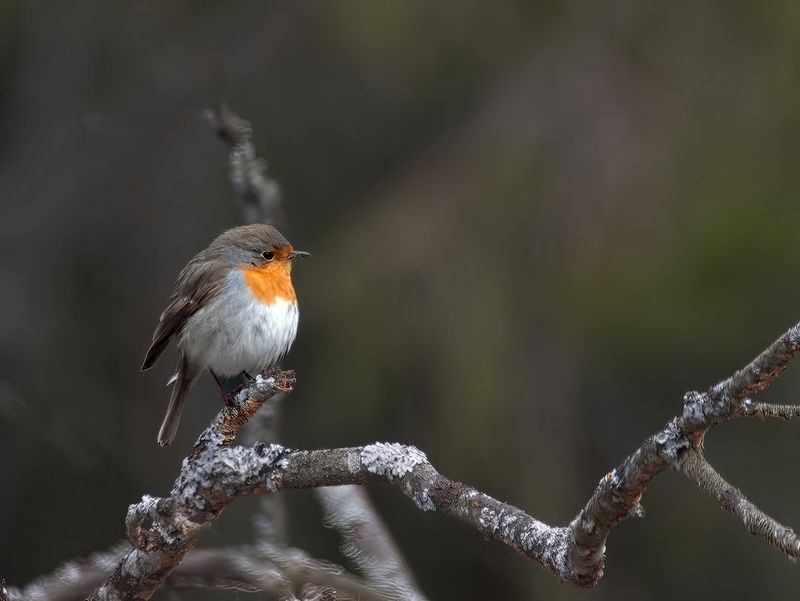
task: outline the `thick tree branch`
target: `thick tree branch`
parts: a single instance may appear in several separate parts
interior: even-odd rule
[[[143,497],[141,502],[129,508],[126,524],[129,539],[134,547],[122,560],[115,572],[91,598],[103,600],[149,599],[193,546],[201,528],[216,519],[227,503],[221,502],[213,476],[207,472],[206,465],[212,457],[228,447],[241,427],[265,401],[279,392],[290,390],[294,380],[292,372],[275,372],[268,377],[258,376],[254,382],[234,396],[230,404],[222,409],[210,427],[205,430],[195,444],[192,454],[184,460],[181,470],[170,497],[166,498]]]
[[[349,575],[337,566],[312,560],[304,555],[302,561],[288,549],[283,550],[281,563],[270,568],[271,559],[263,554],[229,550],[224,561],[208,562],[210,551],[196,552],[185,558],[186,554],[193,546],[201,528],[215,520],[229,503],[242,494],[251,494],[269,486],[264,473],[248,471],[237,463],[242,459],[236,449],[229,448],[240,428],[268,400],[278,393],[290,390],[294,382],[293,372],[275,371],[266,377],[258,376],[255,381],[234,395],[232,402],[221,410],[210,426],[199,437],[190,456],[185,461],[169,498],[144,497],[141,502],[129,508],[126,524],[129,538],[134,547],[115,563],[119,566],[92,598],[97,599],[149,599],[179,565],[197,566],[205,560],[205,570],[181,571],[174,581],[176,585],[200,585],[272,592],[280,598],[292,598],[293,590],[303,583],[331,587],[349,597],[373,601],[384,601],[385,594]],[[260,458],[269,456],[277,446],[258,443],[248,450]]]
[[[800,323],[791,328],[746,366],[704,393],[690,392],[684,396],[684,407],[681,415],[673,419],[659,432],[645,440],[643,444],[619,466],[602,479],[589,502],[571,524],[572,544],[570,548],[571,582],[585,586],[593,585],[602,576],[605,541],[612,528],[626,517],[641,515],[639,502],[650,481],[667,467],[678,466],[680,459],[688,450],[700,446],[705,432],[714,425],[742,415],[746,410],[750,395],[765,389],[800,352]]]

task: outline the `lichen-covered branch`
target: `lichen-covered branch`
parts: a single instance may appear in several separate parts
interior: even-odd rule
[[[289,371],[274,371],[265,377],[260,375],[235,395],[198,439],[190,456],[185,459],[170,496],[166,498],[145,497],[129,509],[126,521],[128,536],[133,547],[114,562],[116,569],[91,599],[148,599],[169,578],[174,585],[234,588],[274,592],[279,598],[293,598],[293,591],[306,583],[333,588],[341,593],[340,598],[359,598],[369,601],[383,601],[388,598],[380,591],[350,575],[337,566],[316,561],[304,555],[302,561],[289,549],[285,549],[279,566],[257,548],[252,553],[241,550],[227,550],[226,558],[215,563],[205,562],[206,569],[182,570],[176,575],[173,571],[182,565],[197,566],[201,559],[208,559],[210,551],[187,553],[192,549],[201,528],[213,522],[236,496],[258,492],[270,487],[266,472],[250,471],[239,462],[248,459],[240,453],[244,449],[260,459],[276,458],[277,445],[259,443],[249,448],[230,448],[236,434],[264,403],[279,393],[291,390],[295,376]]]
[[[791,328],[746,366],[736,372],[730,377],[717,384],[704,393],[694,392],[687,393],[684,399],[684,409],[681,419],[681,427],[692,442],[693,446],[697,446],[708,429],[726,420],[745,415],[750,397],[763,390],[778,377],[792,359],[800,353],[800,323]]]
[[[584,586],[593,585],[602,575],[606,540],[611,530],[621,521],[630,516],[642,515],[640,500],[650,481],[661,472],[669,467],[681,468],[682,458],[687,452],[702,445],[703,436],[710,427],[748,413],[752,404],[750,396],[765,389],[800,352],[800,323],[791,328],[746,366],[703,393],[693,391],[685,394],[682,414],[669,421],[661,431],[647,438],[640,447],[621,464],[601,480],[590,500],[570,525],[571,533],[570,563],[573,571],[571,581]]]
[[[710,393],[718,399],[725,397],[738,408],[745,399],[765,389],[770,383],[776,379],[787,366],[789,362],[800,354],[800,322],[792,327],[745,367],[737,371],[729,378],[711,389]]]
[[[193,546],[201,528],[217,518],[228,502],[218,492],[218,484],[206,468],[211,458],[228,447],[243,424],[273,395],[291,388],[294,378],[293,373],[276,371],[266,378],[259,375],[254,382],[234,396],[231,402],[221,410],[210,427],[203,432],[195,445],[191,455],[185,459],[170,498],[143,497],[142,501],[130,507],[126,520],[128,537],[133,547],[125,556],[113,574],[91,598],[100,600],[149,599]]]

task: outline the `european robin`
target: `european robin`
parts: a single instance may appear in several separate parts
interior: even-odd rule
[[[166,414],[158,434],[158,443],[162,446],[170,444],[174,439],[188,391],[207,368],[222,390],[220,379],[260,372],[278,362],[289,350],[296,336],[299,316],[296,294],[290,278],[293,260],[310,254],[296,250],[276,228],[263,224],[252,224],[226,230],[193,258],[180,273],[168,305],[162,314],[142,366],[143,371],[153,366],[174,335],[181,358],[176,373],[170,381],[174,385]]]

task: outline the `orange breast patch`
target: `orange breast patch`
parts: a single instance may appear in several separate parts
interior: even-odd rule
[[[241,266],[245,280],[252,294],[261,302],[267,304],[273,304],[279,298],[295,303],[297,298],[291,280],[291,261],[274,261],[266,264],[260,268],[247,265]]]

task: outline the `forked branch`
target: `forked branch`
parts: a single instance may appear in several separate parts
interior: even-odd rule
[[[800,557],[800,543],[794,533],[762,512],[715,472],[698,451],[703,434],[712,426],[749,413],[750,395],[764,389],[800,351],[796,325],[742,370],[703,393],[693,392],[685,395],[683,411],[602,479],[591,498],[568,526],[549,526],[520,509],[491,497],[466,484],[453,481],[438,472],[418,448],[392,443],[377,443],[365,446],[320,450],[292,450],[276,444],[247,447],[230,446],[239,427],[249,418],[266,398],[291,384],[291,375],[280,373],[259,379],[237,395],[233,406],[225,408],[199,439],[192,454],[186,460],[169,499],[145,498],[128,512],[129,534],[135,548],[100,592],[97,598],[147,598],[170,572],[193,543],[199,528],[215,519],[230,502],[242,495],[275,493],[282,490],[384,481],[399,488],[420,510],[434,510],[460,519],[487,537],[500,541],[539,563],[561,580],[583,587],[595,585],[603,574],[605,544],[610,531],[626,517],[641,515],[640,499],[650,481],[667,467],[673,467],[685,474],[702,490],[741,519],[746,528],[791,557]]]

